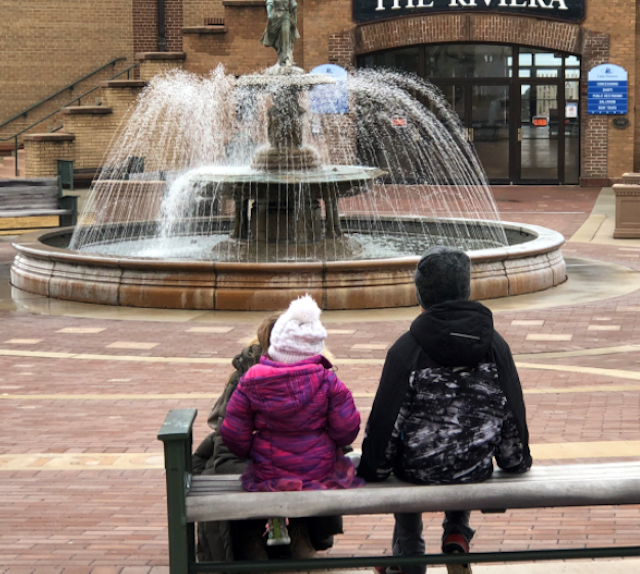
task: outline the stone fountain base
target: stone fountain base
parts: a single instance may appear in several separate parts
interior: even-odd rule
[[[353,261],[319,261],[295,263],[247,263],[107,257],[65,249],[71,235],[71,228],[22,236],[14,246],[18,253],[11,268],[11,284],[18,289],[48,297],[96,304],[137,307],[210,310],[276,310],[286,308],[292,299],[304,293],[312,295],[323,309],[356,309],[416,306],[413,276],[419,257]],[[506,235],[526,240],[505,248],[469,251],[472,262],[472,299],[485,299],[503,297],[541,291],[566,281],[565,263],[559,248],[565,241],[559,233],[540,227],[505,222]]]

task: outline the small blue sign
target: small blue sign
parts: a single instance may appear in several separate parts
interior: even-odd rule
[[[593,68],[588,75],[588,83],[587,110],[588,114],[611,115],[620,115],[628,113],[628,72],[621,67],[613,64],[603,64]]]
[[[336,80],[336,84],[327,84],[314,86],[310,92],[310,108],[312,113],[325,114],[346,114],[349,112],[348,93],[348,72],[343,68],[334,64],[324,64],[313,69],[310,73],[330,75]]]

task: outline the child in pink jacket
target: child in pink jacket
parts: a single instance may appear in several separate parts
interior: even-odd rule
[[[360,417],[350,392],[336,376],[329,361],[321,354],[327,334],[319,319],[321,311],[309,294],[291,302],[288,310],[279,317],[272,331],[268,353],[243,376],[226,409],[226,416],[220,430],[224,443],[232,453],[251,460],[242,478],[243,487],[249,491],[290,491],[352,488],[365,484],[356,475],[354,465],[343,454],[340,447],[350,445],[357,435],[360,427]]]

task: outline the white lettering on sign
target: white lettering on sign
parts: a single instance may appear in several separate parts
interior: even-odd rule
[[[450,0],[449,7],[455,8],[460,7],[469,8],[478,7],[478,1],[482,1],[486,7],[529,8],[554,9],[555,6],[558,10],[568,10],[565,0]],[[407,3],[404,7],[408,9],[419,8],[433,8],[435,0],[403,0]],[[384,5],[385,0],[377,0],[377,4],[376,11],[384,11],[387,9]],[[400,4],[402,0],[393,0],[392,10],[398,10],[402,8]]]

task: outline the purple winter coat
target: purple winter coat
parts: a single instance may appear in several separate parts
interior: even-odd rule
[[[339,447],[351,444],[359,432],[360,417],[350,392],[331,370],[331,363],[321,354],[293,364],[277,363],[264,356],[241,379],[227,406],[224,422],[219,430],[226,446],[233,454],[252,460],[242,478],[243,487],[250,491],[277,491],[335,489],[361,486],[364,482],[355,476],[355,468]]]

